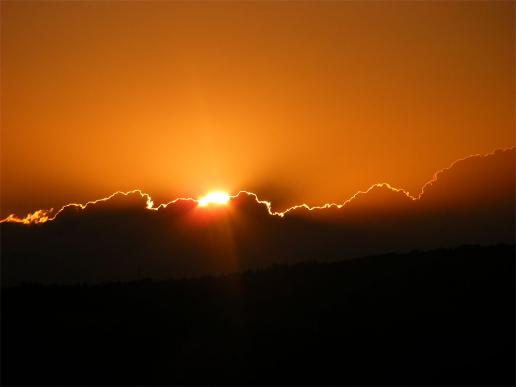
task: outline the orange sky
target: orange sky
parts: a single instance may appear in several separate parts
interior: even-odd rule
[[[158,201],[180,196],[198,196],[214,188],[229,191],[250,190],[280,207],[298,203],[343,202],[358,190],[383,181],[416,193],[434,172],[467,155],[515,145],[515,48],[514,2],[261,2],[190,3],[186,2],[1,2],[1,216],[60,205],[72,201],[85,202],[119,190],[142,189]]]

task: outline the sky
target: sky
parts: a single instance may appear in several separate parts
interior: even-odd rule
[[[81,2],[1,2],[1,216],[96,199],[120,190],[142,189],[159,202],[179,196],[198,197],[212,190],[253,191],[280,209],[300,203],[342,202],[375,183],[386,182],[416,195],[434,172],[465,156],[515,146],[515,2]]]

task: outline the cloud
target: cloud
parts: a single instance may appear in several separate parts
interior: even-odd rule
[[[295,206],[283,212],[274,212],[269,202],[261,201],[255,194],[243,191],[235,195],[227,206],[199,207],[194,199],[180,198],[165,204],[155,205],[150,196],[138,190],[114,193],[108,197],[84,204],[70,204],[57,211],[37,212],[24,219],[8,218],[1,224],[2,240],[2,277],[4,285],[26,281],[69,283],[136,279],[138,275],[155,278],[184,277],[223,273],[268,266],[273,263],[292,263],[304,260],[334,260],[375,253],[450,246],[466,243],[514,243],[515,151],[514,147],[483,156],[477,155],[460,160],[435,174],[432,180],[425,184],[419,196],[414,198],[405,191],[386,184],[377,184],[355,195],[344,203],[310,207],[306,205]]]
[[[475,155],[456,161],[449,167],[437,172],[432,179],[423,186],[419,197],[425,204],[432,203],[448,206],[457,206],[470,205],[475,202],[482,203],[486,201],[501,201],[514,200],[515,166],[515,148],[499,150],[487,155]]]

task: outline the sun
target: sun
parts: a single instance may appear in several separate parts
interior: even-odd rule
[[[198,205],[202,207],[203,207],[207,206],[211,204],[220,205],[225,205],[229,202],[230,198],[229,194],[225,192],[219,191],[215,191],[209,193],[202,197],[198,200]]]

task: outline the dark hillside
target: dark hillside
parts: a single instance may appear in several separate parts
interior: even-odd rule
[[[454,249],[375,256],[334,263],[305,263],[292,266],[274,266],[264,271],[188,280],[153,281],[66,286],[27,285],[2,289],[2,385],[132,385],[207,384],[458,385],[514,385],[515,349],[514,246],[499,245],[490,247],[466,246]]]

